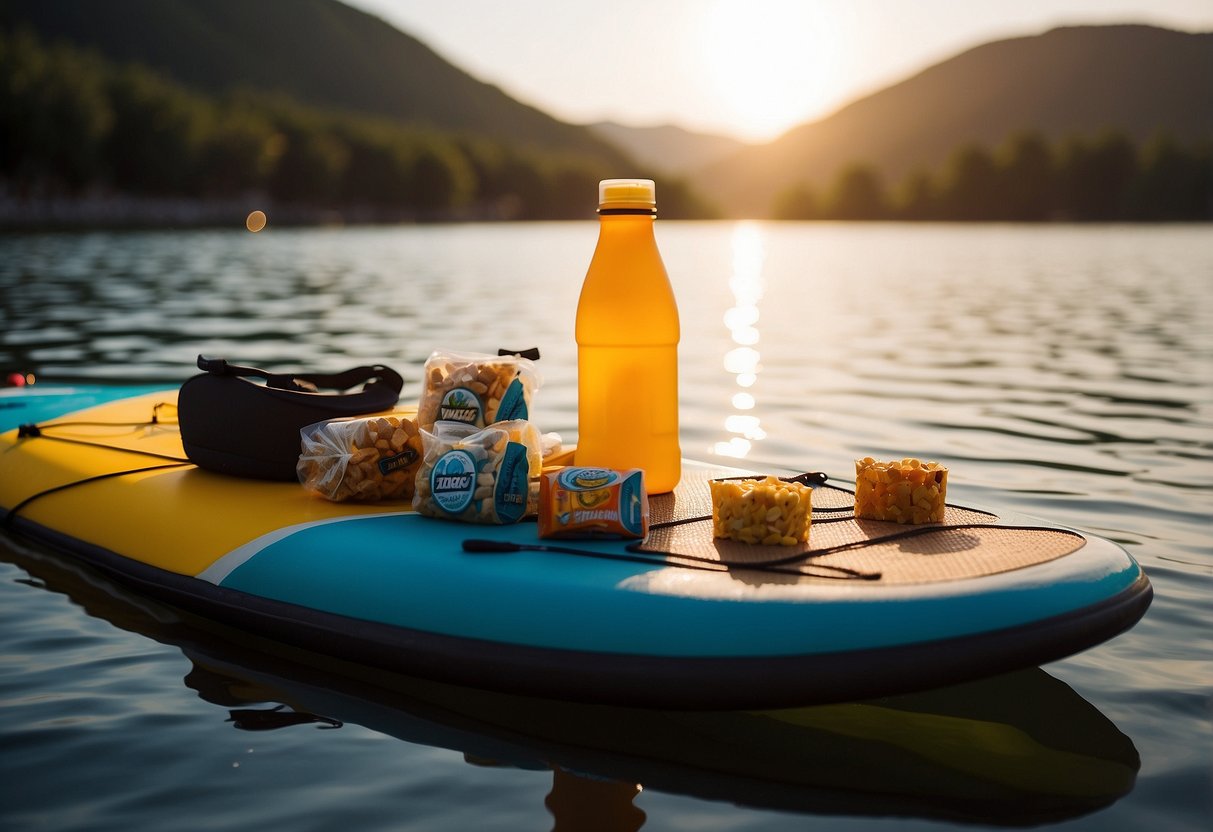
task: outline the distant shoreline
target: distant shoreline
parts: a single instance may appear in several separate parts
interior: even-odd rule
[[[394,224],[398,225],[455,222],[493,223],[522,221],[490,206],[424,216],[413,212],[358,205],[323,206],[279,203],[258,194],[239,198],[150,197],[115,193],[80,196],[22,198],[0,194],[0,233],[113,230],[236,229],[244,229],[247,216],[256,209],[267,213],[269,227],[331,227]],[[784,219],[752,218],[772,222],[939,222],[969,224],[1006,224],[1008,220],[918,219]],[[1115,220],[1115,224],[1150,225],[1213,223],[1213,217],[1203,220]],[[1069,224],[1089,225],[1097,222],[1058,217],[1039,221],[1019,221],[1014,224],[1053,225]],[[748,221],[743,218],[729,218],[721,221]],[[593,214],[580,219],[593,220]]]
[[[90,194],[79,196],[45,196],[21,198],[0,193],[0,231],[36,231],[109,229],[244,228],[248,214],[257,210],[264,211],[272,226],[326,226],[463,221],[499,221],[507,218],[486,207],[421,216],[418,212],[365,205],[326,206],[278,203],[265,195],[251,194],[236,198],[204,198],[173,196],[156,197],[116,193]]]

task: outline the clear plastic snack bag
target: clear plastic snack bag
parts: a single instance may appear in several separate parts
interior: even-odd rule
[[[542,468],[541,438],[536,428],[522,419],[497,423],[482,429],[450,422],[437,422],[433,432],[422,431],[424,458],[417,474],[413,508],[423,515],[480,524],[508,524],[517,522],[533,508],[530,478],[537,477]]]
[[[415,421],[406,417],[387,416],[324,421],[301,428],[301,453],[296,469],[299,480],[306,489],[336,502],[349,500],[372,501],[392,499],[413,499],[416,473],[421,464],[423,453],[422,439]]]
[[[529,419],[531,399],[542,382],[531,359],[515,355],[496,356],[435,350],[427,360],[424,369],[424,384],[419,406],[418,425],[427,431],[440,421],[460,422],[475,427],[484,427],[497,422]]]

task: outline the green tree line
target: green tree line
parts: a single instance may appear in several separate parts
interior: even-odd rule
[[[216,97],[197,93],[140,66],[118,66],[93,53],[63,45],[46,45],[28,31],[0,32],[0,186],[17,197],[74,195],[97,190],[135,195],[210,198],[267,197],[277,202],[339,209],[352,206],[373,217],[555,219],[592,216],[600,179],[637,173],[620,171],[608,161],[521,148],[487,137],[436,132],[385,119],[322,110],[262,91],[243,90]],[[668,217],[703,217],[712,214],[684,182],[662,179],[662,214]]]
[[[844,167],[827,187],[819,191],[804,184],[792,186],[777,197],[772,214],[781,219],[1004,221],[1213,221],[1213,144],[1208,141],[1185,146],[1164,133],[1139,146],[1121,132],[1107,131],[1094,136],[1074,136],[1051,144],[1037,131],[1015,134],[994,150],[976,143],[956,149],[938,171],[918,170],[908,175],[897,188],[889,189],[873,164],[856,163]]]

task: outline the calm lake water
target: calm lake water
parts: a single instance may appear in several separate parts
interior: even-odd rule
[[[0,536],[0,826],[23,830],[215,829],[650,830],[915,829],[1037,823],[1092,830],[1207,830],[1213,815],[1213,232],[1211,227],[1058,227],[659,222],[659,242],[681,306],[682,447],[687,456],[849,475],[855,456],[933,458],[950,465],[950,499],[1034,515],[1113,538],[1145,567],[1157,594],[1143,622],[1114,641],[1039,670],[937,695],[966,703],[942,722],[927,697],[883,703],[897,717],[865,738],[813,733],[782,759],[755,742],[757,716],[658,714],[611,709],[536,710],[535,704],[416,683],[394,694],[254,652],[241,640],[120,589],[28,542]],[[576,432],[574,305],[597,233],[592,223],[287,230],[53,234],[0,236],[0,367],[36,372],[40,381],[93,380],[181,383],[199,352],[277,369],[337,370],[383,361],[402,371],[415,398],[421,365],[432,348],[543,350],[536,422],[573,440]],[[973,737],[1015,737],[995,751],[967,741],[948,751],[960,715],[987,720]],[[762,726],[829,723],[843,711],[808,709],[763,716]],[[999,789],[1034,772],[1038,781],[999,801]],[[654,750],[662,736],[689,759]]]

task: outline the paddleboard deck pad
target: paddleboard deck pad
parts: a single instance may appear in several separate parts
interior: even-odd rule
[[[948,505],[943,524],[911,527],[854,518],[850,490],[828,480],[815,486],[810,540],[798,547],[754,546],[711,538],[709,480],[739,474],[738,470],[687,462],[679,489],[651,499],[651,534],[643,541],[539,541],[533,521],[507,526],[475,526],[421,517],[403,503],[330,503],[293,484],[239,479],[198,469],[186,461],[173,415],[177,391],[98,386],[0,392],[0,499],[6,527],[70,553],[139,591],[233,627],[316,654],[461,685],[567,700],[676,708],[756,708],[836,702],[928,688],[1045,663],[1096,645],[1131,627],[1148,608],[1152,589],[1142,570],[1120,546],[1098,536],[974,508]],[[486,539],[512,552],[464,552],[467,539]]]

